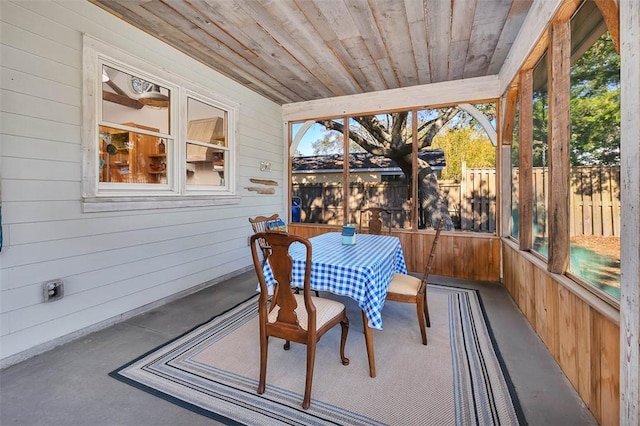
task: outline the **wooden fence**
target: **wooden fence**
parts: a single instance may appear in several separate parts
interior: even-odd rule
[[[581,235],[620,236],[620,167],[580,167],[573,169],[571,176],[572,197],[570,201],[570,235]],[[450,213],[456,228],[465,231],[494,233],[496,225],[496,169],[465,169],[461,183],[443,181],[439,182],[442,194],[447,201]],[[392,226],[398,228],[411,228],[411,205],[408,199],[408,185],[402,182],[390,182],[370,183],[356,182],[349,185],[349,223],[359,225],[359,211],[367,207],[383,205],[392,210]],[[343,188],[342,183],[293,184],[292,195],[301,198],[301,222],[341,225],[344,205]],[[533,216],[538,234],[546,234],[547,225],[548,170],[544,168],[533,168]],[[512,179],[517,186],[518,171],[514,169]],[[516,207],[518,202],[516,191],[512,196]],[[426,221],[420,220],[421,227]]]

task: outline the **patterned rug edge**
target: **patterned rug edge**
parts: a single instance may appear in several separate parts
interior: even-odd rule
[[[518,421],[521,426],[527,426],[528,424],[513,382],[507,368],[503,357],[500,351],[488,316],[479,290],[474,289],[477,293],[479,304],[488,332],[490,341],[499,364],[507,386]],[[448,286],[452,288],[456,286]]]
[[[256,294],[251,296],[228,309],[195,326],[162,344],[150,350],[107,374],[114,379],[198,414],[230,425],[244,425],[242,423],[223,415],[190,403],[120,374],[121,371],[126,369],[131,365],[193,332],[199,328],[224,315],[259,296]],[[429,283],[430,286],[455,289],[474,292],[477,297],[484,322],[488,333],[488,337],[502,373],[519,424],[526,425],[526,420],[514,385],[506,367],[504,360],[500,352],[479,290],[461,286]]]
[[[133,364],[166,346],[182,338],[215,319],[224,315],[253,299],[257,302],[258,294],[255,294],[239,302],[235,305],[184,332],[177,336],[155,347],[114,370],[108,373],[108,376],[150,394],[196,413],[231,426],[243,426],[243,424],[220,414],[207,410],[166,393],[129,378],[119,373]]]

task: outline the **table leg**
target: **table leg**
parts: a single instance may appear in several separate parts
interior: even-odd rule
[[[376,376],[375,360],[373,338],[373,334],[371,329],[368,325],[368,320],[364,311],[362,311],[363,324],[365,339],[366,346],[367,350],[368,360],[370,371],[370,377],[375,378]]]

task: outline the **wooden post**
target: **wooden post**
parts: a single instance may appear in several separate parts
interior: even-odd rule
[[[533,71],[530,69],[520,73],[520,113],[519,120],[520,142],[519,165],[519,205],[518,209],[519,219],[519,241],[520,249],[527,251],[531,249],[532,245],[532,230],[533,184],[532,177],[533,155],[532,147],[533,142]]]
[[[550,120],[549,139],[550,143],[549,150],[549,186],[548,235],[554,236],[549,241],[548,271],[562,275],[567,269],[569,262],[569,148],[571,134],[570,99],[570,87],[571,21],[567,20],[553,23],[551,29],[551,42],[549,48],[549,114]]]
[[[620,425],[640,425],[640,230],[640,119],[640,79],[637,71],[640,67],[640,5],[637,0],[620,0],[621,66],[621,230],[621,286],[620,317]]]

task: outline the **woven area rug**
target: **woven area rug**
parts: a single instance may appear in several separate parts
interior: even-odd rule
[[[335,424],[346,425],[512,425],[525,423],[516,398],[493,344],[480,299],[477,291],[429,284],[429,299],[431,326],[428,330],[428,346],[422,345],[414,305],[387,301],[383,311],[383,330],[374,330],[377,377],[370,379],[360,311],[354,301],[329,294],[321,296],[336,298],[346,304],[351,323],[345,352],[351,363],[344,367],[339,360],[339,326],[326,333],[318,344],[310,408],[304,411],[301,407],[306,365],[306,346],[292,343],[290,351],[283,351],[281,339],[270,338],[266,390],[262,396],[256,393],[259,365],[259,335],[257,319],[257,295],[221,315],[111,373],[113,377],[199,413],[229,424],[266,425],[286,424],[315,425]]]

